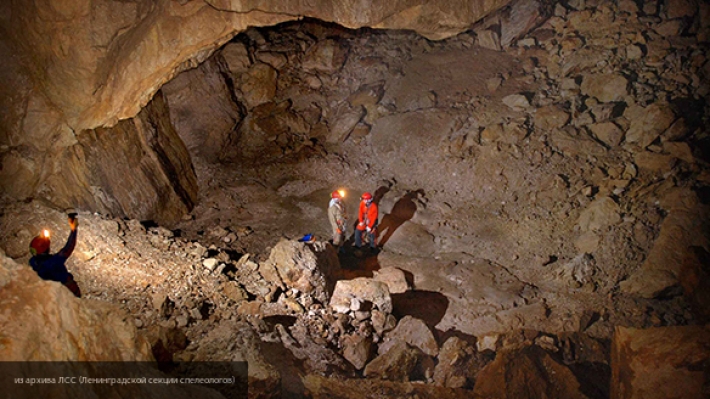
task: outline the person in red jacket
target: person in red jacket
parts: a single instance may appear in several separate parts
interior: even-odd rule
[[[367,233],[371,249],[376,251],[376,230],[378,223],[378,206],[373,201],[372,193],[366,192],[361,197],[361,201],[359,206],[358,219],[359,222],[356,229],[355,238],[355,246],[359,249],[362,245],[362,235]]]

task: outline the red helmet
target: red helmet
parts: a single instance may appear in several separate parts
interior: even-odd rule
[[[35,237],[30,244],[30,251],[33,256],[44,253],[49,251],[50,247],[50,238],[40,235]]]
[[[341,199],[342,197],[341,193],[337,190],[331,193],[331,197],[334,198]]]
[[[368,192],[366,192],[360,197],[364,200],[372,200],[372,194]]]

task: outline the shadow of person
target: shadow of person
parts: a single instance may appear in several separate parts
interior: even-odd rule
[[[417,199],[422,193],[421,189],[417,191],[410,191],[397,201],[389,214],[384,215],[382,221],[378,227],[379,232],[378,245],[383,246],[390,238],[395,231],[405,222],[412,219],[418,208],[413,200]]]

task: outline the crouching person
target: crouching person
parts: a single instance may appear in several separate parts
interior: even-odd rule
[[[50,254],[50,243],[49,233],[46,229],[42,235],[35,237],[30,244],[30,251],[32,256],[28,263],[42,279],[56,281],[61,283],[67,287],[76,297],[81,297],[81,292],[71,273],[69,273],[65,265],[66,261],[72,253],[76,245],[78,221],[75,217],[69,216],[69,223],[71,231],[66,244],[59,252],[54,255]]]

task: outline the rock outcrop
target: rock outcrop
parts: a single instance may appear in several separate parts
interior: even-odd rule
[[[0,351],[0,357],[5,361],[149,361],[154,359],[147,341],[140,336],[128,315],[114,305],[97,301],[76,299],[69,290],[59,283],[41,280],[29,266],[21,266],[0,253]]]
[[[574,398],[583,399],[588,397],[580,389],[580,383],[569,368],[555,360],[548,354],[539,348],[531,346],[517,351],[498,353],[495,360],[480,371],[474,389],[474,397],[507,399],[508,398]]]
[[[327,304],[336,284],[335,277],[340,267],[336,252],[332,246],[320,242],[315,245],[289,240],[282,240],[272,249],[269,259],[260,265],[260,272],[268,281],[284,288],[295,289],[302,293],[309,295],[323,304]]]
[[[710,331],[708,326],[681,326],[643,329],[616,327],[612,347],[611,362],[612,370],[611,397],[620,399],[641,398],[657,399],[684,398],[690,399],[707,397],[707,389],[708,379],[707,368],[710,363]]]

